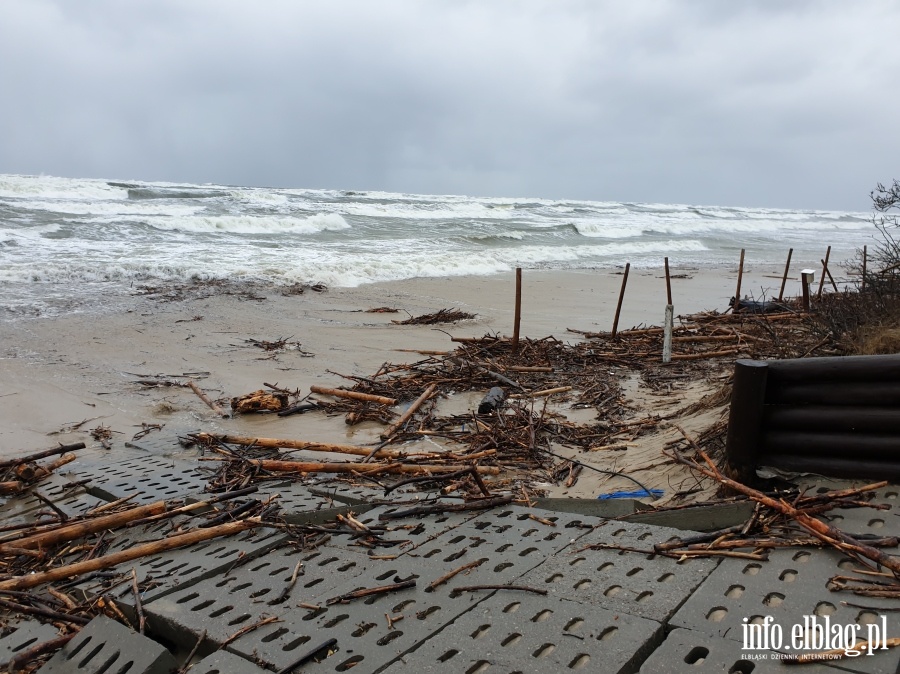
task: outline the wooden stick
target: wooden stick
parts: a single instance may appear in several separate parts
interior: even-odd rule
[[[13,481],[0,482],[0,495],[5,495],[14,494],[20,492],[23,488],[25,484],[21,481],[15,480]]]
[[[191,531],[180,535],[136,546],[132,548],[89,560],[51,569],[46,571],[16,577],[0,582],[0,591],[29,589],[39,585],[113,567],[126,562],[211,539],[234,534],[259,525],[260,521],[254,517],[249,519],[225,524],[215,527]]]
[[[136,569],[132,566],[132,591],[134,600],[134,604],[138,620],[139,633],[144,634],[146,620],[143,610],[137,578]]]
[[[272,438],[257,438],[224,434],[217,434],[199,433],[194,436],[201,442],[218,441],[233,444],[270,448],[278,448],[345,454],[361,456],[368,456],[373,453],[371,448],[357,446]],[[406,457],[407,453],[391,449],[380,449],[371,456],[375,458],[390,458],[401,459]]]
[[[199,388],[193,380],[189,380],[187,384],[198,397],[211,409],[222,417],[227,417],[228,415],[216,403],[209,399],[207,395]]]
[[[483,585],[477,585],[454,588],[451,593],[455,595],[465,592],[471,592],[483,590],[509,590],[529,592],[540,595],[547,595],[549,591],[542,589],[534,588],[526,586],[514,585],[492,584],[487,584]]]
[[[27,482],[34,482],[42,479],[48,476],[56,469],[73,461],[78,457],[73,453],[68,453],[48,463],[43,465],[31,463],[20,464],[16,466],[15,473],[23,480]]]
[[[561,386],[563,387],[558,387],[534,392],[527,394],[527,397],[533,398],[540,397],[544,397],[560,393],[571,391],[573,387],[571,386]]]
[[[535,372],[550,373],[554,372],[553,367],[547,366],[510,366],[506,368],[507,371],[516,372]]]
[[[664,260],[667,302],[668,306],[673,304],[672,297],[670,276],[669,263],[669,258],[665,256]]]
[[[733,312],[735,311],[741,299],[741,289],[745,255],[745,249],[741,248],[740,257],[737,281],[737,285],[735,293],[735,307],[733,308]]]
[[[6,468],[18,464],[32,462],[42,458],[62,454],[81,449],[84,449],[86,445],[82,442],[68,445],[61,445],[57,447],[21,457],[0,461],[0,469]]]
[[[862,264],[862,276],[861,289],[865,291],[866,283],[867,261],[867,245],[864,245],[863,249]]]
[[[417,586],[416,581],[413,579],[388,585],[371,588],[365,588],[347,593],[330,599],[326,601],[326,605],[332,605],[338,603],[348,603],[353,600],[386,593]]]
[[[479,566],[483,563],[484,560],[479,559],[463,565],[443,575],[429,584],[428,589],[432,590],[447,582],[460,573]]]
[[[0,552],[5,552],[11,547],[24,549],[43,548],[72,540],[98,532],[119,527],[133,520],[164,512],[167,508],[165,501],[159,501],[154,503],[130,509],[125,511],[70,524],[51,530],[29,536],[7,543],[0,544]]]
[[[246,461],[251,465],[256,465],[265,470],[274,472],[323,473],[349,473],[363,471],[367,468],[372,468],[372,464],[363,464],[358,462],[336,463],[321,463],[255,459]],[[460,469],[457,465],[402,464],[396,463],[376,467],[387,474],[427,472],[436,473],[454,472]],[[499,467],[477,466],[476,469],[483,474],[497,475],[501,472]]]
[[[512,341],[512,352],[517,354],[520,331],[521,307],[522,273],[521,268],[516,268],[515,304],[514,311],[514,327]]]
[[[734,349],[729,349],[717,351],[712,351],[700,353],[678,354],[672,354],[672,360],[697,360],[707,358],[722,357],[734,355],[739,352],[735,347]]]
[[[817,293],[817,299],[820,298],[823,292],[825,278],[828,268],[828,263],[830,256],[831,246],[829,245],[827,249],[825,258],[821,261],[823,265],[823,270],[822,275],[820,279],[820,284]]]
[[[782,301],[788,275],[789,271],[793,248],[790,248],[788,254],[781,285],[780,290],[778,297],[778,301],[781,302]]]
[[[206,499],[168,510],[164,512],[129,522],[126,526],[131,527],[143,525],[164,519],[169,519],[178,515],[209,507],[215,504],[245,496],[258,491],[258,485],[252,485],[245,488],[230,491],[210,497]]]
[[[77,631],[72,633],[44,642],[19,653],[8,662],[8,673],[14,674],[26,665],[35,661],[35,659],[44,654],[58,650],[67,644],[71,639],[77,635]]]
[[[390,439],[399,429],[403,427],[406,423],[415,413],[432,395],[436,388],[436,384],[433,383],[417,398],[395,423],[387,428],[380,436],[382,440]]]
[[[617,332],[618,326],[625,290],[630,269],[630,262],[628,262],[625,267],[619,296],[612,329],[611,336],[615,339]]]
[[[347,399],[378,403],[383,405],[392,406],[397,405],[397,400],[393,398],[340,389],[312,385],[310,388],[311,392]]]

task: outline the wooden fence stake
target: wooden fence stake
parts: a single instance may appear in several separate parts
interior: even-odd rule
[[[863,248],[862,267],[862,276],[861,289],[865,291],[866,283],[867,261],[867,247],[865,244]]]
[[[741,291],[742,279],[745,256],[745,249],[741,248],[740,257],[737,281],[737,285],[735,293],[735,303],[733,308],[733,312],[736,311],[741,299]]]
[[[669,261],[668,256],[664,258],[665,275],[667,296],[667,305],[673,305],[670,277]]]
[[[790,248],[788,254],[783,276],[782,282],[778,298],[779,303],[782,301],[787,279],[789,271],[793,248]]]
[[[817,293],[817,298],[821,297],[823,291],[825,279],[828,268],[828,263],[830,256],[831,246],[829,245],[827,249],[825,258],[821,261],[823,265],[822,275],[820,280],[820,284]]]
[[[512,340],[512,352],[517,354],[520,331],[521,307],[522,273],[521,268],[516,268],[515,304],[514,317],[514,328]]]
[[[673,324],[674,310],[670,300],[670,303],[666,305],[665,312],[664,337],[662,357],[663,363],[669,363],[672,359],[672,342]]]
[[[630,262],[626,264],[616,310],[611,335],[612,337],[616,337],[618,326],[625,290],[630,269]]]

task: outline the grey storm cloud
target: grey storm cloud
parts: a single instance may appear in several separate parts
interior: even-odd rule
[[[327,1],[137,0],[4,0],[0,5],[0,172],[275,186],[382,190],[408,192],[862,210],[875,183],[896,177],[900,138],[892,131],[898,96],[900,5],[890,0],[821,0],[813,2],[691,0],[581,1]]]

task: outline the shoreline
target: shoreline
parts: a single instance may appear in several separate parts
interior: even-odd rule
[[[115,462],[116,450],[147,424],[162,425],[165,434],[201,431],[357,445],[375,444],[383,427],[374,421],[347,426],[342,417],[315,413],[280,418],[273,415],[244,415],[222,420],[184,387],[142,388],[137,380],[160,375],[194,380],[212,398],[226,399],[260,390],[266,383],[307,394],[311,385],[338,387],[353,384],[342,376],[370,377],[385,363],[412,363],[421,358],[414,350],[449,350],[457,347],[448,336],[512,335],[514,307],[514,274],[497,276],[417,279],[285,296],[281,288],[254,289],[250,295],[218,293],[171,301],[138,295],[122,299],[131,308],[104,315],[79,314],[6,323],[7,343],[0,355],[0,457],[10,457],[62,443],[86,442],[91,452],[105,452]],[[623,277],[617,270],[523,272],[521,339],[552,337],[571,344],[584,340],[571,330],[609,331]],[[715,309],[724,311],[736,285],[736,270],[673,270],[672,289],[676,315]],[[661,323],[666,300],[663,270],[631,270],[618,329]],[[664,395],[644,390],[634,372],[621,381],[636,415],[661,414],[693,404],[722,385],[714,379],[693,381]],[[579,453],[579,459],[604,467],[618,464],[652,466],[661,446],[654,439],[621,453]],[[572,490],[550,489],[553,496],[596,496],[599,490],[628,489],[629,481],[583,476]],[[454,309],[476,314],[475,318],[450,325],[395,325],[393,321],[443,310]],[[773,266],[745,268],[743,288],[780,286],[780,273]],[[463,414],[477,406],[483,392],[466,392],[441,401],[441,414]],[[576,423],[592,423],[597,411],[560,404],[554,410]],[[250,342],[287,340],[293,347],[272,355]],[[112,450],[102,450],[89,430],[105,426],[111,435]],[[715,420],[707,413],[686,424],[692,433]],[[651,488],[667,482],[667,473],[653,471],[647,481]],[[378,307],[398,308],[399,313],[368,313]],[[671,440],[675,430],[656,434]],[[797,292],[789,281],[786,296]]]

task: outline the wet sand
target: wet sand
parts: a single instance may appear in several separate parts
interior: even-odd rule
[[[279,288],[258,289],[242,294],[233,288],[203,289],[181,300],[167,301],[141,295],[129,297],[126,311],[29,319],[3,324],[0,351],[0,456],[13,456],[63,443],[84,441],[92,448],[100,447],[87,431],[101,424],[113,431],[110,457],[145,424],[163,424],[166,433],[200,430],[362,445],[374,441],[381,427],[371,422],[349,427],[342,418],[316,413],[280,418],[274,415],[249,415],[222,420],[187,388],[144,388],[133,382],[148,376],[193,374],[198,384],[213,398],[228,398],[263,388],[265,383],[307,392],[311,385],[338,386],[349,383],[337,374],[370,376],[385,362],[410,363],[419,357],[397,349],[448,350],[455,346],[448,336],[510,335],[513,327],[514,276],[499,276],[409,280],[285,296]],[[521,335],[538,339],[552,335],[564,341],[577,342],[581,336],[566,330],[606,331],[611,328],[622,277],[620,269],[581,271],[526,271],[523,280]],[[675,315],[713,309],[725,310],[736,286],[736,267],[712,270],[672,269]],[[662,322],[666,300],[663,270],[632,270],[629,279],[618,329]],[[648,396],[636,386],[628,386],[635,402],[647,412],[683,406],[714,389],[715,382],[699,382],[670,397]],[[393,320],[451,308],[476,314],[476,318],[449,326],[398,326]],[[781,270],[771,266],[744,269],[743,292],[759,297],[764,287],[777,296]],[[579,455],[580,460],[646,465],[649,484],[668,480],[651,469],[660,448],[649,446],[628,451],[629,457],[604,458]],[[273,357],[246,341],[251,339],[272,341],[285,338],[301,346]],[[447,401],[441,412],[463,412],[477,405],[479,392]],[[582,479],[569,496],[595,495],[599,487],[596,480]],[[573,421],[590,422],[591,410],[560,410]],[[401,313],[366,313],[368,309],[385,306],[399,309]],[[604,489],[629,489],[629,482],[613,480]],[[795,278],[788,283],[787,294],[796,294],[799,284]]]

